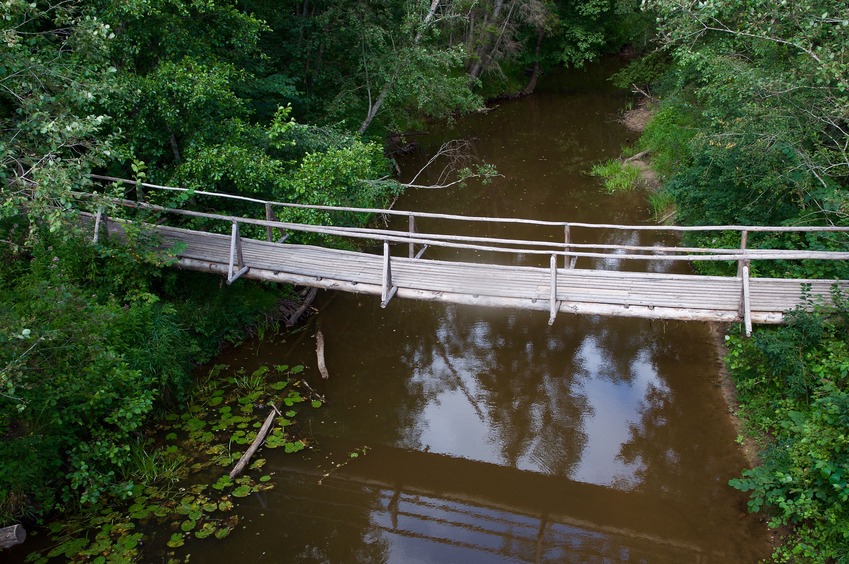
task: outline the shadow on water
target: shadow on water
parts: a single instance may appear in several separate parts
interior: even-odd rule
[[[313,431],[316,448],[300,457],[265,453],[279,487],[247,499],[242,506],[244,528],[218,543],[199,543],[190,549],[198,561],[377,562],[605,561],[698,562],[756,561],[769,553],[764,527],[745,512],[745,499],[726,485],[744,466],[719,388],[719,362],[710,330],[705,324],[559,315],[553,327],[546,325],[547,313],[486,309],[394,299],[384,311],[376,297],[325,293],[303,339],[293,336],[263,344],[257,353],[239,350],[220,362],[248,366],[263,363],[307,364],[305,378],[329,400],[305,427]],[[631,135],[615,121],[625,95],[610,89],[602,78],[609,69],[599,67],[590,72],[551,76],[539,95],[460,120],[452,129],[432,133],[418,160],[445,138],[472,138],[474,150],[503,174],[491,186],[409,193],[397,203],[400,208],[477,215],[634,224],[650,221],[643,193],[604,194],[586,172],[593,162],[616,156]],[[322,382],[315,367],[314,331],[317,323],[325,334],[329,380]],[[473,234],[530,238],[539,234],[518,226],[482,232],[474,224],[457,227]],[[668,271],[670,265],[607,261],[593,266]],[[617,232],[609,242],[655,244],[664,240],[638,241],[632,232]],[[415,156],[403,166],[415,170]],[[368,446],[365,456],[349,455]]]

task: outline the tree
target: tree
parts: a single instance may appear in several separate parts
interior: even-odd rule
[[[681,89],[704,116],[692,145],[694,162],[712,163],[727,162],[713,169],[723,175],[730,198],[753,202],[759,199],[768,210],[776,201],[799,210],[770,216],[771,221],[784,221],[797,214],[821,221],[846,221],[849,208],[846,191],[849,174],[849,82],[847,68],[849,10],[844,3],[832,0],[808,0],[790,5],[763,1],[745,2],[694,2],[675,0],[653,0],[646,5],[658,12],[663,46],[674,53]],[[703,192],[716,176],[695,174],[706,181]],[[703,198],[709,204],[710,197],[706,192]]]
[[[4,44],[0,56],[0,192],[0,219],[19,216],[25,208],[30,219],[48,222],[52,229],[58,230],[64,213],[70,209],[73,198],[72,191],[87,184],[86,173],[94,166],[101,165],[109,155],[114,141],[105,131],[110,117],[95,107],[109,85],[104,79],[115,71],[109,66],[108,49],[114,35],[109,25],[88,12],[81,1],[38,3],[21,0],[9,0],[4,7],[4,16],[0,22],[0,35]]]

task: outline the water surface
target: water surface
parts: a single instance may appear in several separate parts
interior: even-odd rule
[[[609,561],[672,562],[753,562],[769,554],[764,527],[745,512],[745,498],[726,485],[744,466],[719,388],[720,362],[707,324],[667,322],[560,314],[552,328],[547,325],[548,313],[487,309],[395,299],[383,310],[377,297],[324,293],[318,301],[319,312],[302,333],[266,342],[255,352],[243,349],[219,360],[234,365],[306,363],[305,379],[327,397],[327,405],[303,425],[315,448],[302,456],[264,452],[279,486],[242,503],[243,526],[223,541],[193,545],[191,553],[199,561],[346,562],[586,562]],[[627,96],[610,88],[602,77],[608,69],[601,67],[549,78],[536,96],[499,105],[487,113],[465,117],[424,139],[422,151],[402,163],[408,175],[443,138],[469,138],[478,157],[496,165],[501,175],[491,185],[407,193],[397,204],[397,208],[473,215],[630,224],[651,223],[644,193],[606,195],[586,172],[594,162],[616,156],[633,135],[616,122]],[[488,227],[459,225],[460,232],[523,238],[548,236],[526,226]],[[577,264],[581,268],[669,270],[670,264],[641,264],[610,259]],[[314,332],[319,326],[325,335],[330,381],[321,381],[316,367]],[[663,237],[623,231],[602,236],[609,243],[662,244]],[[349,454],[367,447],[368,453],[353,460]],[[575,239],[590,240],[590,232],[575,232]]]

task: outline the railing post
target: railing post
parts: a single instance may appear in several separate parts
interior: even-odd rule
[[[552,254],[550,260],[550,270],[551,274],[550,283],[550,317],[548,323],[549,327],[554,323],[560,304],[557,300],[557,258],[556,254]]]
[[[747,259],[742,267],[741,291],[741,306],[743,317],[746,337],[751,336],[752,330],[750,295],[749,276],[749,262]]]
[[[747,247],[748,231],[743,229],[741,232],[741,240],[740,249],[741,253],[745,253],[746,247]],[[738,260],[738,264],[737,277],[742,277],[743,272],[744,262],[749,262],[742,258]]]
[[[93,243],[98,243],[99,239],[99,233],[101,220],[103,216],[103,208],[99,207],[95,218],[95,222],[93,239]]]
[[[265,217],[266,221],[273,221],[273,216],[272,207],[270,202],[265,202]],[[266,227],[266,238],[267,242],[272,242],[273,239],[272,226],[268,225]]]
[[[242,275],[250,269],[244,265],[244,260],[242,252],[241,241],[239,233],[239,224],[237,220],[233,220],[232,224],[230,252],[228,270],[228,277],[227,281],[228,285],[235,281]],[[242,267],[235,273],[234,268],[238,259],[238,265]]]
[[[381,308],[385,308],[397,291],[397,287],[393,285],[392,280],[391,267],[390,248],[388,240],[384,240],[383,270],[381,300]]]
[[[570,225],[566,224],[564,227],[564,237],[566,254],[564,256],[564,268],[569,269],[574,269],[578,256],[572,256],[568,253],[571,247],[571,236]]]
[[[409,228],[409,232],[412,237],[416,233],[415,216],[411,213],[408,217]],[[413,259],[415,256],[415,243],[411,242],[409,244],[409,258]]]

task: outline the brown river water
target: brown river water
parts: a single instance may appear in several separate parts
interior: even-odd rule
[[[771,553],[765,525],[746,512],[746,497],[726,484],[746,465],[721,390],[721,361],[710,326],[703,324],[560,314],[550,327],[547,312],[491,309],[394,299],[382,310],[377,297],[323,291],[315,304],[319,311],[297,332],[279,335],[225,353],[216,362],[251,369],[264,364],[306,364],[302,377],[327,400],[325,406],[297,419],[312,448],[294,455],[267,449],[261,453],[277,486],[239,501],[241,522],[227,539],[190,540],[179,555],[192,562],[381,563],[602,562],[755,562]],[[608,196],[587,172],[594,163],[616,156],[635,136],[616,121],[629,97],[605,82],[611,66],[599,65],[585,71],[548,76],[535,96],[502,104],[419,138],[422,150],[400,162],[409,177],[444,139],[468,139],[477,156],[496,166],[501,176],[485,187],[471,182],[466,188],[408,191],[395,207],[441,213],[635,225],[652,223],[645,193],[636,191]],[[668,237],[624,231],[595,234],[575,228],[573,241],[649,245],[675,242]],[[452,226],[455,232],[526,239],[550,237],[532,225],[486,226],[471,223]],[[670,264],[581,258],[577,268],[671,270]],[[329,380],[321,380],[316,364],[315,333],[319,327],[324,333]],[[532,265],[531,257],[509,258]],[[429,248],[424,258],[440,256]]]
[[[383,310],[377,297],[324,293],[317,302],[319,312],[301,333],[268,340],[256,349],[242,348],[218,360],[233,365],[306,364],[305,377],[328,401],[304,426],[315,448],[301,456],[264,452],[278,487],[243,501],[241,527],[224,541],[198,543],[190,549],[194,562],[754,562],[770,554],[765,526],[745,511],[745,497],[726,485],[745,465],[721,391],[720,359],[708,324],[560,315],[550,328],[547,313],[489,309],[395,299]],[[407,192],[396,208],[472,215],[633,224],[651,223],[644,192],[606,195],[586,172],[594,162],[616,156],[634,136],[616,121],[628,97],[607,85],[603,67],[551,77],[533,97],[501,104],[488,113],[464,117],[451,127],[422,140],[423,151],[401,165],[411,171],[441,139],[469,138],[477,155],[496,166],[502,176],[487,186]],[[315,359],[315,328],[325,334],[329,381],[320,380]],[[460,227],[476,234],[531,238],[534,230],[513,225],[497,232],[472,225]],[[605,236],[616,243],[654,244],[664,241],[626,232]],[[669,264],[625,265],[616,260],[598,260],[595,267],[668,270]],[[368,453],[353,460],[349,453],[365,448]]]

